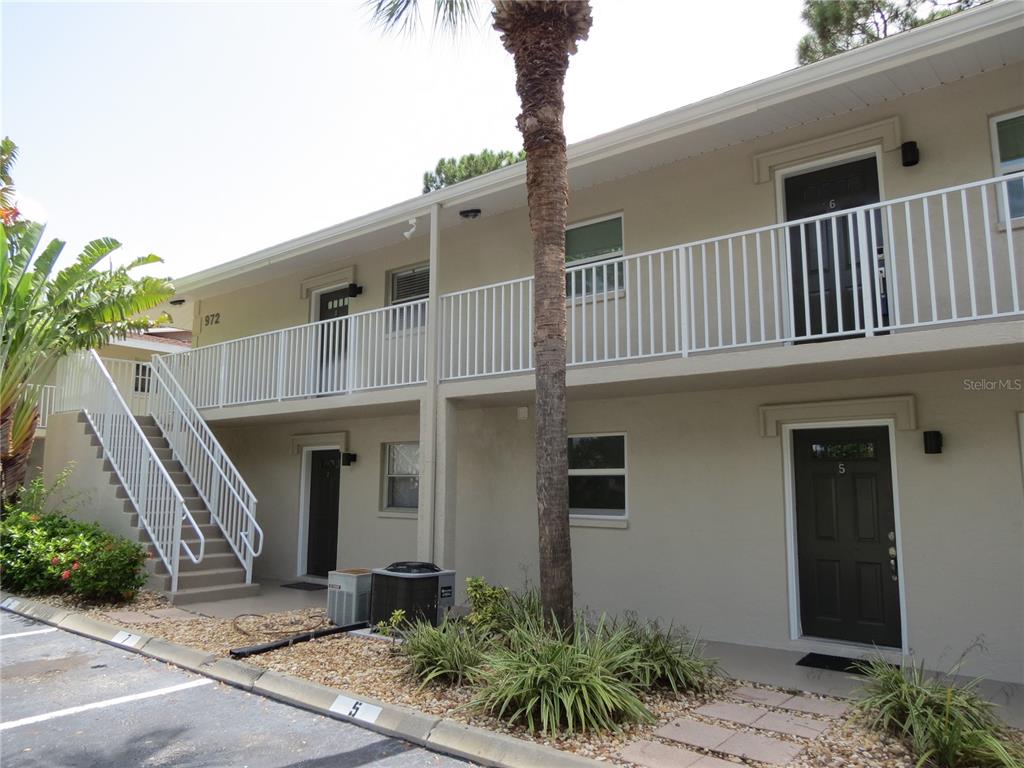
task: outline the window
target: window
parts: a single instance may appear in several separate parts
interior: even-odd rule
[[[390,443],[384,445],[384,481],[383,486],[384,504],[385,508],[414,510],[418,509],[419,473],[419,443],[411,442],[409,443]]]
[[[992,146],[996,175],[1004,175],[1024,171],[1024,110],[992,118]],[[1024,179],[1018,179],[1008,182],[1010,215],[1012,219],[1024,218]],[[999,219],[1004,219],[1002,195],[999,199],[1000,206]]]
[[[569,498],[570,514],[609,518],[626,517],[626,480],[625,435],[621,434],[570,436],[568,444],[569,488]]]
[[[134,367],[133,384],[133,393],[142,394],[146,394],[150,392],[151,375],[149,363],[135,363]]]
[[[429,264],[391,272],[389,281],[390,303],[393,307],[427,298],[429,294]],[[423,304],[401,311],[396,310],[392,314],[392,330],[403,330],[407,328],[416,328],[425,325],[426,311]]]
[[[623,255],[623,222],[621,214],[608,218],[569,226],[566,230],[566,264],[568,268],[605,261]],[[612,267],[599,267],[573,270],[567,273],[566,293],[570,299],[610,290],[621,289],[624,285],[624,265],[620,262]]]

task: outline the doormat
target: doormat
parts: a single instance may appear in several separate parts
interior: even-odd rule
[[[305,582],[294,582],[296,583],[282,584],[282,588],[295,589],[305,591],[311,591],[326,590],[327,586],[324,584]]]
[[[817,653],[808,653],[796,662],[797,666],[863,675],[859,665],[863,663],[863,660]]]

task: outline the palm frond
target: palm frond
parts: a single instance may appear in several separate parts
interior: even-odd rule
[[[420,23],[420,11],[419,0],[367,0],[366,4],[370,11],[372,23],[380,27],[386,32],[409,34],[416,31]],[[476,20],[477,0],[434,0],[433,17],[433,28],[454,35]]]

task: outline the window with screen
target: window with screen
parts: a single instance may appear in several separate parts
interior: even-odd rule
[[[992,118],[993,153],[996,173],[1000,176],[1024,171],[1024,110]],[[1024,218],[1024,179],[1018,178],[1008,183],[1009,203],[1010,215],[1012,219]],[[1002,207],[1003,203],[1000,197],[1000,220],[1005,219],[1005,213]]]
[[[384,444],[383,466],[384,470],[383,484],[384,508],[413,511],[418,508],[419,478],[419,444],[414,442]]]
[[[571,515],[608,518],[624,518],[626,514],[626,439],[624,434],[570,436],[568,443],[569,504]]]
[[[623,229],[621,215],[571,226],[566,228],[566,293],[570,300],[589,295],[623,288],[623,266],[620,261],[612,265],[602,265],[598,263],[623,255]]]

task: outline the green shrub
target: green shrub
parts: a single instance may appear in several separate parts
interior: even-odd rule
[[[890,733],[906,741],[919,760],[918,765],[935,765],[944,768],[1019,768],[1024,764],[1024,744],[1011,736],[994,715],[992,705],[977,695],[974,682],[958,686],[950,679],[956,670],[946,677],[926,675],[923,665],[894,666],[879,658],[870,660],[859,666],[868,679],[864,687],[865,696],[856,705],[873,727]]]
[[[144,566],[147,552],[139,544],[106,532],[97,525],[74,520],[59,512],[45,513],[47,498],[64,482],[59,477],[58,482],[48,488],[37,478],[25,488],[17,503],[7,507],[5,518],[0,524],[0,576],[6,589],[27,594],[69,593],[83,600],[130,600],[146,581]]]
[[[503,635],[519,623],[541,616],[541,606],[539,594],[536,589],[528,589],[520,595],[505,588],[491,585],[482,578],[467,578],[467,592],[472,610],[466,619],[469,623],[488,632]]]
[[[510,596],[509,592],[504,587],[494,586],[488,583],[485,579],[471,577],[466,579],[467,596],[471,607],[471,611],[466,618],[468,623],[492,631],[499,623]]]
[[[707,692],[713,689],[718,678],[717,661],[703,657],[702,648],[696,639],[691,639],[683,630],[662,629],[656,621],[644,622],[630,620],[624,625],[634,643],[638,646],[641,663],[637,669],[637,683],[641,688],[666,687],[676,693],[685,692]]]
[[[654,719],[639,699],[635,685],[638,665],[642,663],[639,648],[626,628],[608,628],[603,621],[592,631],[580,618],[572,633],[546,629],[538,615],[519,620],[506,634],[507,645],[497,645],[486,657],[479,676],[482,686],[471,705],[510,723],[524,723],[531,733],[537,730],[548,733],[617,729],[620,722],[650,722]]]
[[[424,621],[418,621],[404,629],[401,653],[406,656],[414,672],[422,681],[423,685],[435,682],[460,685],[465,681],[472,682],[478,674],[487,644],[487,633],[477,626],[463,622],[445,619],[440,626],[436,627]]]

